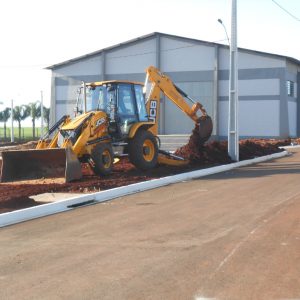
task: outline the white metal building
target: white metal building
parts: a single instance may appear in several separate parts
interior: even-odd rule
[[[73,59],[48,67],[52,72],[51,119],[52,124],[64,114],[69,114],[73,117],[73,109],[76,102],[76,91],[82,81],[89,82],[115,79],[120,80],[131,80],[144,82],[146,68],[151,65],[158,67],[161,71],[169,75],[175,83],[191,97],[200,101],[212,117],[214,124],[214,135],[219,138],[225,138],[227,134],[229,77],[229,48],[225,45],[156,32]],[[300,105],[299,100],[300,90],[300,61],[289,57],[240,48],[238,53],[239,75],[239,121],[240,137],[263,137],[282,138],[300,136]],[[162,97],[161,102],[160,134],[177,134],[190,133],[194,124],[170,101]]]

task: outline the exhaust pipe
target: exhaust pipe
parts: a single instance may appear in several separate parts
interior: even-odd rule
[[[65,182],[68,182],[82,178],[81,165],[77,157],[70,148],[52,148],[54,149],[24,150],[14,150],[2,152],[1,182],[9,182],[13,181],[46,178],[57,178],[61,177],[65,178]]]

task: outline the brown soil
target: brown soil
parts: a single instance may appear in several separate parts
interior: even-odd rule
[[[16,210],[17,209],[39,205],[40,203],[33,201],[30,196],[47,192],[54,192],[87,193],[110,189],[135,183],[194,170],[232,162],[227,153],[227,142],[223,141],[219,142],[215,141],[207,143],[205,146],[197,144],[197,137],[195,137],[195,131],[193,131],[188,144],[178,149],[175,153],[190,160],[190,164],[183,167],[174,167],[160,165],[153,169],[146,172],[137,170],[126,158],[122,158],[119,162],[114,165],[114,169],[111,175],[104,177],[95,176],[87,164],[82,164],[82,170],[84,175],[82,180],[70,183],[64,183],[62,178],[45,179],[22,181],[11,183],[0,183],[0,213]],[[289,145],[292,140],[255,140],[244,140],[240,141],[240,159],[243,160],[283,151],[277,147],[280,145]],[[34,148],[35,142],[19,145],[17,149],[27,149]]]
[[[197,125],[192,133],[189,140],[187,144],[180,148],[175,151],[175,154],[189,160],[193,163],[201,166],[203,165],[207,165],[224,164],[232,162],[231,158],[229,157],[227,148],[228,144],[227,141],[213,141],[202,145],[198,136],[198,130]],[[266,155],[283,151],[283,150],[277,147],[285,145],[290,145],[292,141],[290,139],[282,140],[249,139],[239,141],[239,154],[240,160],[244,160]],[[298,139],[299,144],[300,143],[300,139]],[[296,143],[296,140],[293,141]]]
[[[37,141],[32,141],[24,143],[20,143],[14,142],[15,143],[7,142],[1,142],[0,145],[0,154],[2,151],[11,150],[19,150],[34,149],[36,147],[37,143]]]

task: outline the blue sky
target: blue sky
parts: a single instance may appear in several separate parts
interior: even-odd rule
[[[1,3],[0,29],[1,33],[0,64],[0,102],[4,102],[0,109],[9,106],[10,99],[14,98],[16,105],[35,101],[40,98],[40,91],[43,90],[45,103],[49,106],[50,100],[51,72],[42,68],[60,62],[156,31],[215,42],[227,43],[224,30],[216,19],[221,18],[226,26],[230,36],[230,22],[231,0],[154,0],[150,1],[138,0],[116,0],[112,1],[92,0],[81,1],[77,0],[12,0]],[[238,46],[246,48],[290,56],[300,60],[300,23],[281,9],[271,0],[237,0],[238,10]],[[300,18],[300,0],[275,0],[282,6],[298,18]]]

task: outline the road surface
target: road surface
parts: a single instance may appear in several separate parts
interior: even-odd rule
[[[107,203],[94,205],[0,229],[0,299],[209,299],[300,299],[300,150],[293,150],[292,156],[211,176],[197,180],[181,183],[121,198]]]

